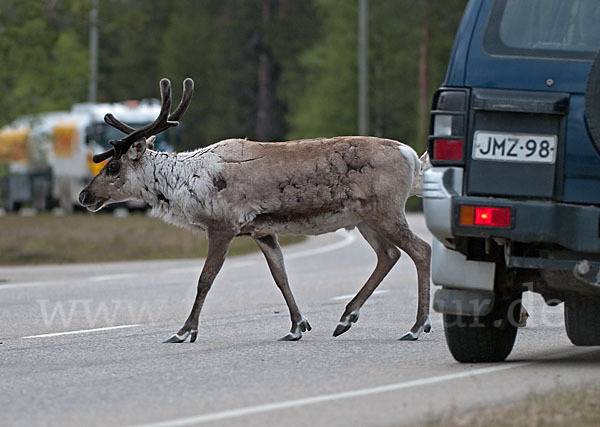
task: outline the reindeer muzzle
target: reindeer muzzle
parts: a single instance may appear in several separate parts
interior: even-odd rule
[[[101,209],[106,203],[107,199],[98,199],[92,195],[92,193],[84,189],[80,193],[78,198],[79,202],[82,206],[87,208],[90,212],[95,212]]]

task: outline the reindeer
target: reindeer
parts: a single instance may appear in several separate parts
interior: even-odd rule
[[[190,314],[182,328],[165,342],[179,343],[197,338],[199,317],[205,298],[224,262],[232,238],[247,235],[255,241],[265,257],[273,278],[283,295],[291,316],[291,330],[280,341],[297,341],[312,327],[299,309],[290,289],[277,234],[301,234],[314,235],[356,227],[377,255],[377,266],[362,288],[346,306],[333,335],[338,336],[347,331],[359,319],[359,310],[398,260],[403,249],[414,262],[418,275],[418,307],[415,325],[400,340],[414,340],[431,329],[429,314],[430,288],[430,246],[410,230],[403,210],[408,196],[419,194],[422,187],[422,175],[428,164],[427,153],[420,159],[412,148],[397,141],[372,137],[353,136],[270,143],[255,142],[244,139],[227,139],[192,152],[169,154],[152,150],[155,135],[177,124],[192,99],[193,80],[185,79],[181,104],[171,113],[171,88],[169,80],[162,78],[160,85],[162,106],[158,118],[152,123],[137,130],[107,114],[104,121],[127,135],[110,143],[114,148],[93,157],[96,163],[109,159],[101,171],[80,193],[79,202],[93,213],[110,203],[140,199],[151,206],[153,215],[175,225],[207,233],[209,243],[208,254],[198,281],[196,297]]]

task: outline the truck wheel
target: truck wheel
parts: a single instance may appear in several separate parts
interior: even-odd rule
[[[589,73],[586,87],[585,98],[585,116],[588,128],[593,141],[598,149],[600,151],[600,50],[595,58]]]
[[[564,313],[566,331],[569,338],[572,343],[577,346],[589,346],[600,345],[600,298],[594,297],[573,295],[567,298],[565,302]]]
[[[520,318],[521,306],[520,301],[516,301],[510,305],[504,304],[495,308],[493,312],[486,316],[477,317],[460,315],[444,314],[444,328],[447,344],[452,355],[458,362],[467,363],[499,362],[505,360],[512,350],[516,337],[518,323]]]

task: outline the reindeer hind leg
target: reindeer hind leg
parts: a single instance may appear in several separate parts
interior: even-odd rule
[[[356,295],[347,305],[333,334],[334,337],[342,334],[350,329],[352,323],[357,323],[359,316],[359,310],[395,264],[400,257],[400,251],[381,233],[370,227],[366,223],[362,223],[357,226],[361,234],[374,250],[377,256],[377,264],[374,271],[363,286]]]
[[[400,340],[416,341],[423,332],[427,333],[431,331],[431,322],[429,313],[430,309],[430,269],[431,249],[430,245],[411,231],[404,215],[401,215],[397,220],[386,222],[380,225],[382,231],[394,244],[407,253],[414,263],[417,270],[418,280],[418,307],[416,321],[410,331],[401,337]]]

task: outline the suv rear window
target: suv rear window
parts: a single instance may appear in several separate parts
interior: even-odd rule
[[[487,53],[497,55],[575,59],[592,59],[600,47],[600,0],[497,0],[490,15],[484,39],[484,48]]]

